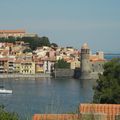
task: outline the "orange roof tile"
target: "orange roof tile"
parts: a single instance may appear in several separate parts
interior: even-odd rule
[[[78,120],[78,114],[36,114],[33,116],[33,120]]]
[[[91,56],[90,55],[89,60],[94,62],[98,62],[107,61],[105,59],[101,59],[97,57],[99,56]]]
[[[7,58],[0,58],[0,61],[7,61],[9,59]]]
[[[21,60],[16,60],[15,63],[21,63],[23,61]]]
[[[19,29],[17,30],[0,30],[0,33],[25,33],[25,30]]]
[[[95,113],[93,114],[98,113],[102,113],[107,115],[107,120],[115,120],[115,115],[116,115],[120,114],[120,104],[81,104],[79,108],[81,114],[82,113]]]

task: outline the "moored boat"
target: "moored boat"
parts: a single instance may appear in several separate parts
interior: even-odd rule
[[[4,89],[0,89],[0,94],[12,94],[12,90],[8,90],[3,88]]]

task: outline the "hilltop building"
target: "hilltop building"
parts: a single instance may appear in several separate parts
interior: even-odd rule
[[[26,33],[25,30],[0,30],[0,38],[4,38],[13,37],[23,37],[25,34]]]
[[[89,48],[87,43],[84,43],[82,47],[81,48],[81,54],[80,59],[81,63],[80,68],[80,79],[98,79],[98,75],[99,73],[102,74],[104,70],[103,67],[103,66],[106,61],[104,58],[104,53],[102,52],[98,52],[94,55],[90,54],[90,48]]]
[[[27,33],[22,36],[24,37],[37,37],[38,35],[34,33]]]
[[[38,35],[34,33],[26,33],[26,31],[22,29],[19,29],[15,30],[0,30],[0,38],[5,38],[12,37],[16,37],[14,38],[18,37],[22,38],[23,37],[37,37]]]

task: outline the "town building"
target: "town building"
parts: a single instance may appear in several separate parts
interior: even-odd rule
[[[16,59],[15,62],[14,66],[15,64],[15,68],[14,72],[16,73],[20,73],[21,60]]]
[[[43,70],[44,68],[44,73],[52,73],[50,72],[54,71],[54,67],[55,61],[54,59],[50,59],[48,58],[43,60],[44,62],[43,68],[44,66]]]
[[[6,58],[0,58],[0,73],[7,73],[8,69],[8,59]]]
[[[20,73],[23,74],[35,74],[35,62],[29,61],[25,60],[27,61],[22,61],[20,67]]]
[[[70,63],[70,69],[76,70],[74,69],[79,68],[80,68],[80,61],[78,60],[72,60]]]
[[[37,37],[38,35],[34,33],[26,33],[22,36],[25,37]]]
[[[0,30],[0,38],[4,38],[13,37],[23,37],[25,34],[26,33],[25,30]]]
[[[15,59],[13,58],[8,58],[8,73],[14,73],[15,71]]]
[[[42,61],[37,61],[39,62],[35,62],[35,72],[38,73],[44,73],[44,62]]]

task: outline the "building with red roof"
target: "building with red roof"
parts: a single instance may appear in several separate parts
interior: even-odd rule
[[[19,29],[17,30],[0,30],[0,37],[2,38],[3,37],[7,38],[12,36],[13,37],[23,37],[25,34],[26,33],[25,30]]]

